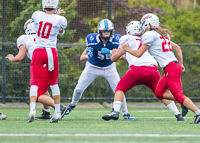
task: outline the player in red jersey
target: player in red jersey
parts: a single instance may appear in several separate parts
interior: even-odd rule
[[[7,58],[12,62],[20,62],[25,56],[26,53],[27,55],[27,56],[31,61],[32,54],[34,50],[34,46],[36,41],[36,35],[35,26],[31,19],[30,19],[25,23],[24,27],[25,33],[27,35],[21,35],[17,40],[17,46],[19,50],[18,54],[15,57],[11,54],[9,54],[5,57]],[[46,65],[43,65],[43,67],[40,81],[38,89],[38,92],[37,101],[43,104],[44,105],[43,114],[35,118],[38,120],[42,120],[51,119],[50,109],[49,105],[50,106],[54,108],[54,101],[50,96],[47,90],[48,90],[49,84],[48,70]],[[66,109],[66,107],[61,105],[60,104],[61,112],[64,112]]]
[[[163,99],[168,99],[175,100],[189,109],[196,114],[196,116],[195,120],[190,124],[198,124],[200,121],[200,111],[196,105],[187,97],[183,94],[181,78],[181,73],[186,70],[185,69],[183,65],[183,60],[181,48],[176,44],[174,42],[170,41],[170,35],[169,37],[170,32],[167,30],[162,29],[159,25],[159,18],[154,14],[148,13],[143,16],[140,22],[143,31],[142,40],[142,45],[138,51],[132,50],[129,48],[129,44],[124,44],[122,47],[124,50],[137,57],[140,57],[148,50],[151,55],[157,60],[159,64],[163,69],[165,73],[159,81],[156,88],[155,93],[158,99],[162,100]],[[164,94],[167,89],[169,89],[173,95],[174,96],[167,96]],[[178,54],[176,54],[177,58],[175,56],[173,52],[172,51],[173,48]]]
[[[121,56],[125,54],[126,55],[126,59],[129,64],[130,69],[126,72],[126,73],[120,80],[115,90],[115,94],[113,110],[111,113],[106,115],[102,117],[104,120],[108,120],[112,119],[117,120],[119,117],[119,110],[121,106],[122,102],[121,101],[120,102],[118,97],[120,97],[125,94],[128,90],[138,85],[145,85],[148,87],[155,93],[156,86],[160,78],[160,74],[157,68],[157,63],[153,56],[152,57],[148,51],[147,51],[139,58],[136,57],[123,50],[121,46],[125,43],[129,43],[131,49],[134,50],[138,50],[141,46],[140,40],[141,32],[139,21],[132,21],[127,25],[126,29],[126,33],[127,35],[122,36],[119,41],[119,47],[117,51],[112,55],[111,60],[115,63]],[[175,101],[163,99],[162,102],[174,113],[176,118],[177,118],[177,121],[184,121],[184,119],[178,110],[174,102]],[[170,92],[166,92],[165,94],[170,94]]]

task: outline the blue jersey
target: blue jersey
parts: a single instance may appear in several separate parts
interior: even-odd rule
[[[101,40],[100,39],[100,35],[97,33],[91,33],[93,34],[88,34],[86,38],[86,46],[88,47],[92,47],[93,49],[93,57],[88,59],[88,63],[89,62],[93,65],[101,67],[105,67],[110,65],[114,62],[111,61],[111,54],[102,54],[101,52],[101,48],[108,48],[110,50],[118,48],[119,44],[119,40],[121,36],[120,34],[113,34],[113,35],[110,39],[106,44],[103,44]]]

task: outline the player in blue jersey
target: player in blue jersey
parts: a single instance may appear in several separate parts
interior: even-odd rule
[[[79,61],[83,61],[87,60],[85,68],[82,73],[74,90],[73,94],[72,101],[68,106],[66,114],[67,116],[71,111],[71,110],[75,108],[84,91],[97,77],[101,76],[105,78],[107,80],[111,87],[113,91],[114,92],[118,82],[119,82],[120,78],[118,72],[117,72],[115,63],[112,62],[111,59],[112,52],[116,51],[119,45],[119,40],[121,36],[120,34],[114,34],[114,27],[113,23],[109,20],[108,19],[104,19],[99,22],[98,27],[98,33],[96,33],[88,34],[86,38],[86,48],[82,54]],[[121,109],[122,110],[124,119],[136,119],[128,113],[125,96],[124,97],[123,103]]]

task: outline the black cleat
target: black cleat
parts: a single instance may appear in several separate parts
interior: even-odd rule
[[[184,119],[182,115],[180,114],[174,116],[177,118],[177,121],[184,121]]]
[[[188,108],[186,107],[182,104],[181,105],[182,111],[182,115],[183,117],[187,115],[188,111]]]
[[[42,110],[43,113],[39,116],[35,117],[36,120],[48,120],[52,118],[51,114],[49,113],[51,112],[47,112],[44,110]]]
[[[200,115],[196,115],[195,118],[194,122],[189,123],[191,124],[199,124],[200,120]]]
[[[107,121],[111,120],[109,119],[118,120],[119,118],[119,112],[115,111],[113,107],[111,113],[105,115],[101,118]]]
[[[67,110],[67,107],[62,105],[60,105],[61,117],[62,118],[63,118]]]

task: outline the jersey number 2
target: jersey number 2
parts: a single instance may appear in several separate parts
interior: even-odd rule
[[[40,33],[42,29],[41,38],[48,39],[52,28],[52,24],[47,22],[46,23],[45,22],[43,26],[43,21],[40,21],[39,23],[38,36],[39,37],[40,37]],[[45,32],[48,27],[47,33],[45,36]]]
[[[162,41],[162,48],[163,52],[167,52],[172,51],[170,40],[169,40],[167,36],[167,38],[161,37],[160,38]]]

